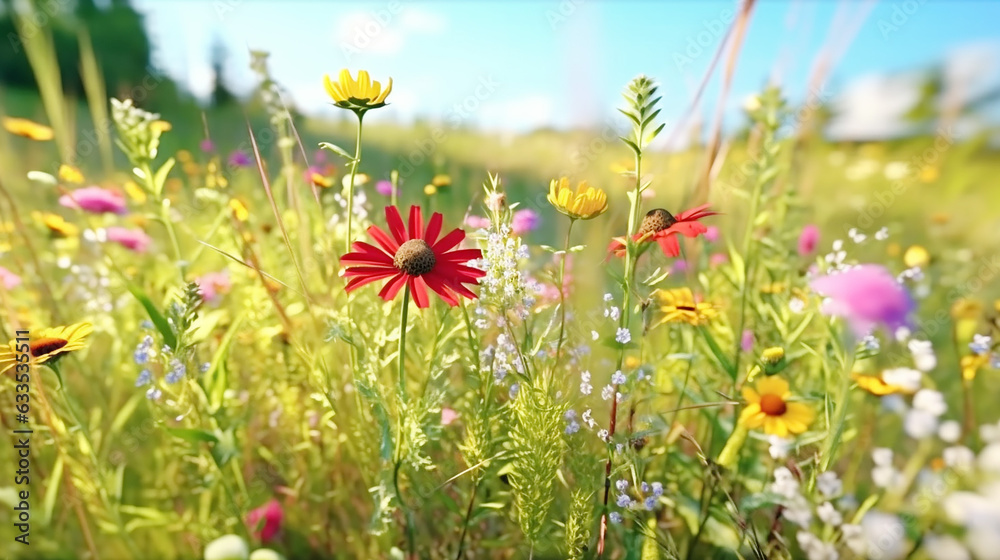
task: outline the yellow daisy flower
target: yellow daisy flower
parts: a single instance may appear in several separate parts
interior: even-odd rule
[[[85,322],[73,324],[74,325],[43,329],[31,335],[28,344],[29,363],[35,365],[57,360],[61,355],[82,349],[86,347],[86,339],[93,331],[92,324]],[[17,356],[24,354],[24,348],[19,348],[16,340],[11,340],[7,346],[0,348],[0,374],[5,373],[18,364]]]
[[[451,185],[451,179],[449,175],[445,174],[436,174],[432,179],[431,184],[440,189]]]
[[[63,163],[59,168],[58,173],[59,179],[68,183],[77,184],[82,184],[84,181],[84,177],[81,171],[77,168]]]
[[[904,254],[903,260],[906,266],[911,268],[914,267],[918,267],[925,268],[930,260],[930,254],[925,248],[919,245],[912,245]]]
[[[665,323],[686,323],[695,326],[705,324],[718,315],[718,311],[714,303],[696,300],[691,290],[687,287],[658,292],[660,318],[652,327],[658,326]]]
[[[314,172],[310,174],[310,179],[313,184],[319,187],[325,188],[329,188],[333,186],[334,182],[332,178],[324,176],[319,173]]]
[[[338,81],[333,81],[328,74],[324,76],[324,86],[329,96],[333,99],[336,106],[352,110],[360,115],[370,109],[378,108],[386,105],[385,100],[392,90],[392,78],[390,78],[384,90],[379,82],[371,80],[367,71],[363,70],[359,71],[357,80],[353,79],[350,72],[346,69],[342,69],[338,76]]]
[[[425,185],[423,190],[425,195],[427,196],[431,196],[435,195],[438,191],[437,187],[435,185],[431,184],[426,184],[428,185]]]
[[[908,394],[910,391],[900,386],[887,383],[878,375],[865,375],[855,372],[851,374],[859,388],[875,396],[885,396],[895,394]]]
[[[229,204],[235,219],[240,222],[246,222],[249,217],[249,211],[245,204],[240,199],[232,198]]]
[[[5,117],[3,120],[3,126],[10,133],[37,141],[45,141],[52,140],[54,136],[53,130],[49,127],[32,121],[27,119],[11,117]]]
[[[971,381],[974,380],[979,370],[988,364],[989,364],[989,354],[975,355],[974,354],[962,357],[960,362],[963,379],[967,381]]]
[[[52,213],[45,213],[35,212],[32,215],[35,220],[46,227],[52,233],[62,237],[76,237],[79,233],[79,228],[75,225],[67,221],[60,215]]]
[[[750,429],[762,428],[766,434],[787,437],[791,434],[800,434],[806,431],[815,418],[815,411],[805,403],[789,402],[791,395],[787,381],[779,377],[772,376],[763,378],[756,383],[756,389],[744,386],[741,392],[747,404],[740,416],[739,423]]]
[[[590,219],[595,218],[607,211],[608,207],[607,195],[603,190],[592,187],[585,181],[580,182],[574,192],[567,177],[561,177],[560,179],[551,181],[548,200],[556,210],[572,219]]]

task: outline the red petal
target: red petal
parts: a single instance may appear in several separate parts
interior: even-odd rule
[[[441,231],[443,223],[443,217],[441,213],[434,212],[430,220],[428,226],[424,234],[424,240],[428,245],[432,245],[436,242],[437,238]]]
[[[418,308],[426,308],[429,304],[429,300],[426,292],[427,286],[420,276],[410,276],[408,282],[412,297]]]
[[[482,258],[482,252],[478,249],[464,249],[460,250],[450,251],[438,256],[439,259],[451,262],[463,263]]]
[[[387,277],[392,276],[392,272],[388,271],[383,273],[355,277],[350,280],[345,288],[345,291],[350,292],[367,284],[381,280]]]
[[[619,257],[624,256],[626,248],[623,238],[613,238],[613,239],[608,248],[608,251],[614,254]]]
[[[408,277],[406,274],[400,273],[388,281],[378,295],[385,301],[391,301],[397,295],[399,290],[405,285]]]
[[[707,226],[696,221],[689,222],[680,222],[676,223],[666,230],[663,231],[668,234],[672,232],[681,234],[692,238],[707,232]]]
[[[355,242],[354,247],[355,251],[344,255],[340,259],[341,263],[383,264],[389,266],[393,265],[393,258],[378,248],[359,242]]]
[[[675,235],[667,235],[665,236],[657,236],[656,240],[666,256],[671,257],[677,257],[680,253],[679,243]]]
[[[435,244],[432,248],[436,255],[446,252],[455,247],[465,238],[465,231],[459,228],[456,228],[449,233]]]
[[[396,241],[397,245],[396,249],[391,250],[394,254],[399,245],[407,241],[405,227],[398,209],[394,206],[386,206],[385,211],[387,224],[392,234]]]
[[[362,275],[380,274],[386,272],[392,274],[399,271],[394,267],[378,266],[353,266],[345,269],[344,274],[345,277],[350,277]]]
[[[400,242],[397,242],[381,229],[374,225],[372,225],[367,230],[368,234],[388,253],[394,255],[399,248]]]
[[[422,212],[420,206],[411,206],[409,218],[409,239],[423,239],[423,225]]]
[[[678,214],[675,218],[676,222],[692,221],[700,219],[700,218],[712,215],[716,215],[719,213],[706,211],[710,206],[710,204],[703,204],[703,205],[687,210]]]
[[[435,292],[447,303],[451,306],[455,306],[458,305],[458,300],[453,291],[448,286],[443,278],[432,273],[433,274],[427,274],[422,277],[428,286]]]

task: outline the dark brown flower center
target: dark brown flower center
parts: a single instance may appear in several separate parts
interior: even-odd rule
[[[35,358],[49,354],[56,351],[65,346],[68,342],[67,340],[56,338],[41,338],[36,340],[29,345],[30,354]]]
[[[434,253],[430,246],[422,239],[413,239],[403,243],[396,252],[394,259],[394,264],[396,268],[405,273],[412,276],[419,276],[430,272],[434,269],[436,262],[436,258]]]
[[[643,235],[660,232],[672,226],[676,221],[673,215],[665,209],[658,208],[650,211],[645,215],[638,231],[639,235]]]
[[[780,396],[772,394],[765,394],[761,396],[760,405],[761,411],[770,416],[781,416],[786,412],[787,406],[783,399]]]

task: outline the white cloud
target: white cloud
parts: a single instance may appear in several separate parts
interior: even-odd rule
[[[393,4],[388,8],[380,8],[376,10],[356,11],[348,14],[339,20],[334,33],[334,41],[349,63],[354,56],[363,54],[388,55],[399,53],[412,36],[423,35],[433,35],[442,33],[447,27],[447,21],[438,14],[420,9]]]
[[[904,116],[918,102],[923,75],[914,73],[902,75],[868,75],[849,83],[837,98],[834,104],[836,115],[826,130],[829,136],[837,140],[869,140],[889,138],[905,134],[911,129],[912,125],[904,120]]]
[[[552,125],[555,111],[555,100],[549,95],[537,93],[502,101],[484,101],[476,114],[471,116],[481,127],[490,130],[526,132],[536,128]]]

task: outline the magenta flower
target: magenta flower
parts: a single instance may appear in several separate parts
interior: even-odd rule
[[[515,235],[522,235],[534,230],[540,225],[540,216],[534,210],[528,209],[514,211],[512,218],[511,226],[512,230]]]
[[[458,417],[458,413],[454,409],[447,407],[443,407],[441,411],[441,422],[443,426],[447,426],[454,422]]]
[[[742,352],[747,353],[752,352],[755,342],[755,336],[753,332],[749,329],[745,329],[742,333],[741,338],[741,348]]]
[[[803,227],[798,240],[798,252],[800,256],[807,256],[813,254],[815,251],[819,241],[819,230],[817,226],[810,224]]]
[[[472,229],[488,229],[490,226],[490,220],[484,217],[475,215],[468,215],[465,221],[466,226]]]
[[[681,259],[676,259],[672,265],[671,270],[672,274],[681,274],[685,273],[689,270],[689,266],[687,262]]]
[[[228,163],[230,167],[248,167],[252,165],[253,161],[247,152],[240,150],[235,150],[228,156]]]
[[[213,272],[207,273],[195,279],[195,283],[199,285],[199,292],[206,303],[214,303],[224,294],[228,293],[232,286],[228,271],[224,270],[220,272]]]
[[[202,140],[200,144],[200,148],[202,152],[209,153],[213,152],[215,148],[213,143],[210,139],[206,138],[207,139]]]
[[[142,229],[131,229],[115,226],[106,228],[106,236],[108,241],[117,243],[133,251],[140,253],[145,252],[152,240]]]
[[[828,298],[824,303],[823,309],[824,313],[847,319],[854,333],[859,337],[869,334],[876,326],[881,325],[893,332],[900,327],[909,326],[909,317],[914,308],[914,302],[906,290],[887,269],[880,265],[867,264],[814,279],[810,284],[813,290]]]
[[[120,215],[127,213],[125,197],[121,193],[94,186],[89,186],[72,191],[60,197],[59,204],[64,207],[82,210],[93,213],[112,213]]]
[[[22,283],[22,278],[2,266],[0,266],[0,282],[7,291],[17,287]]]
[[[703,237],[704,237],[706,241],[714,243],[719,239],[720,232],[717,226],[708,226],[708,227]]]
[[[283,510],[280,504],[276,499],[273,498],[264,505],[250,511],[247,516],[247,524],[250,528],[254,536],[259,539],[262,543],[266,544],[276,539],[279,535],[281,531],[283,519]]]
[[[375,183],[375,191],[384,196],[391,196],[393,193],[393,187],[391,182],[387,180],[381,180]]]

